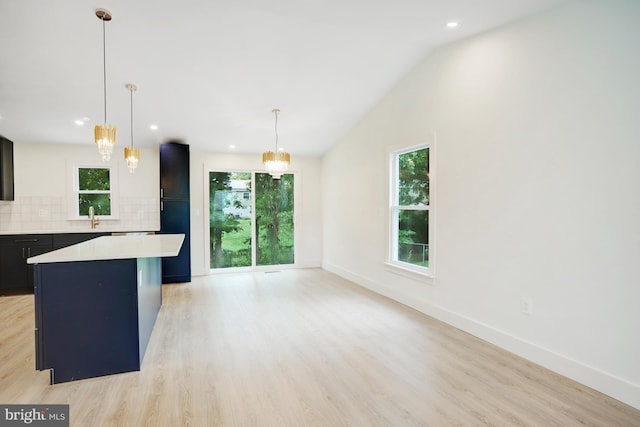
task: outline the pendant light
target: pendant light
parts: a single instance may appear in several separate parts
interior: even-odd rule
[[[130,173],[134,173],[138,165],[140,158],[140,148],[134,148],[133,123],[133,92],[137,90],[137,86],[131,83],[129,83],[124,86],[130,91],[130,108],[131,114],[130,118],[131,128],[131,141],[130,146],[124,148],[124,157],[128,168]]]
[[[265,167],[265,170],[275,179],[279,179],[288,169],[290,162],[290,154],[287,152],[278,150],[278,142],[277,123],[280,110],[276,108],[271,111],[275,114],[275,151],[267,151],[262,154],[262,161]]]
[[[116,141],[116,128],[110,125],[107,125],[107,107],[106,84],[106,55],[105,22],[110,21],[112,17],[111,13],[105,9],[100,8],[95,11],[96,16],[102,21],[103,31],[103,82],[104,104],[104,125],[95,125],[94,132],[95,142],[98,146],[98,150],[102,157],[102,161],[109,161]]]

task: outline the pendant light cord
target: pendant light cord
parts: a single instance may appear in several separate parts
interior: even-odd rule
[[[277,128],[278,114],[278,110],[274,111],[275,115],[275,131],[276,141],[275,148],[276,154],[278,151],[278,137]]]
[[[133,148],[133,123],[133,88],[134,87],[130,88],[130,109],[131,115],[130,119],[131,125],[131,148]]]
[[[104,112],[104,124],[107,125],[107,100],[106,77],[106,47],[105,26],[105,22],[104,17],[101,18],[103,25],[103,78]]]

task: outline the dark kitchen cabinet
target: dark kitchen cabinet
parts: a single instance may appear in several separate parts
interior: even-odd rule
[[[14,201],[14,178],[13,155],[13,142],[1,136],[0,137],[0,200],[5,201]]]
[[[172,283],[187,282],[191,281],[190,254],[190,226],[189,222],[190,208],[188,202],[173,200],[164,200],[161,215],[161,233],[170,234],[185,234],[185,239],[177,257],[170,257],[162,258],[162,277],[163,283]]]
[[[53,250],[59,249],[83,242],[91,239],[110,234],[111,233],[106,233],[79,233],[57,234],[53,234]]]
[[[12,235],[0,236],[0,295],[33,293],[34,285],[33,266],[26,263],[28,258],[95,238],[109,233],[67,233],[65,234]]]
[[[33,266],[26,263],[28,258],[48,252],[52,250],[52,235],[11,235],[9,236],[0,236],[0,295],[4,295],[24,293],[33,293],[34,284],[33,271]]]
[[[189,164],[190,158],[188,145],[176,142],[169,142],[160,145],[160,183],[161,197],[170,200],[182,200],[189,201],[190,194],[189,187]]]
[[[190,237],[190,212],[189,169],[189,145],[177,142],[169,142],[160,145],[160,234],[185,234],[185,239],[177,257],[162,258],[162,283],[168,283],[191,282]]]

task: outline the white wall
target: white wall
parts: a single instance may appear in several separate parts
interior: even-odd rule
[[[33,144],[14,141],[15,194],[17,200],[10,202],[0,202],[0,234],[86,232],[92,231],[87,220],[69,220],[69,207],[67,200],[71,190],[70,169],[74,163],[103,165],[94,145],[56,144]],[[130,174],[124,161],[121,148],[115,151],[109,164],[117,166],[119,186],[120,220],[102,220],[95,231],[156,231],[160,229],[159,210],[159,152],[157,148],[141,150],[141,161],[135,173]],[[293,157],[291,170],[296,173],[296,222],[299,233],[296,237],[296,267],[320,267],[322,254],[320,194],[320,159]],[[211,167],[226,170],[263,170],[259,155],[234,155],[191,152],[190,168],[191,176],[191,226],[192,274],[197,275],[209,274],[209,268],[205,257],[206,241],[209,232],[203,213],[207,213],[208,201],[204,199],[204,169]]]
[[[425,312],[632,405],[640,409],[640,309],[640,279],[636,266],[640,257],[640,29],[640,2],[632,0],[575,1],[532,17],[437,50],[410,72],[350,133],[323,158],[323,267]],[[433,285],[394,274],[383,267],[387,250],[387,189],[386,158],[389,147],[435,141],[436,149],[435,239],[436,279]],[[533,315],[521,313],[521,298],[533,300]]]
[[[159,229],[159,155],[157,149],[141,149],[141,161],[135,173],[130,174],[124,160],[122,147],[116,148],[110,162],[103,163],[95,145],[91,142],[84,145],[62,144],[33,144],[14,141],[14,161],[15,201],[0,202],[0,234],[70,232],[91,232],[88,220],[69,220],[70,214],[68,198],[72,193],[71,171],[74,163],[79,164],[111,165],[117,169],[119,193],[118,199],[120,214],[118,220],[102,220],[95,231],[151,231]]]
[[[208,189],[205,185],[210,170],[231,171],[264,171],[260,155],[239,155],[196,152],[191,151],[190,156],[191,227],[192,269],[192,274],[197,275],[209,274],[208,243],[209,236],[208,209]],[[292,155],[290,171],[296,174],[295,181],[295,220],[296,224],[295,247],[295,268],[320,267],[322,252],[322,228],[320,203],[321,195],[320,189],[321,163],[320,158],[303,158]]]

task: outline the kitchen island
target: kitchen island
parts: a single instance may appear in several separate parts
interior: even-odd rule
[[[104,236],[30,258],[26,262],[34,265],[35,287],[35,306],[36,370],[50,369],[51,384],[139,370],[162,302],[161,275],[161,258],[177,256],[184,240],[184,234]]]

